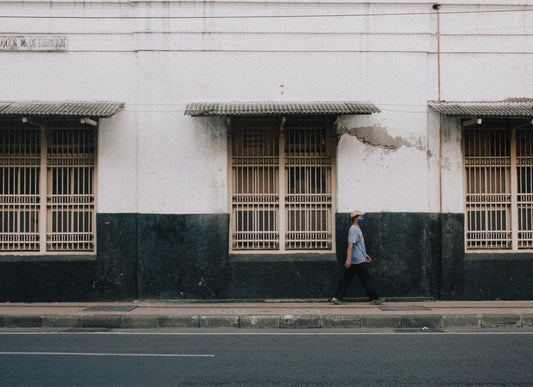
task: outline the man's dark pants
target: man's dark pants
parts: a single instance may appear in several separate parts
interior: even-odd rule
[[[356,273],[358,278],[361,281],[370,300],[374,300],[380,297],[379,296],[376,291],[374,283],[369,271],[368,270],[368,263],[361,263],[359,264],[353,264],[348,268],[344,268],[342,277],[337,287],[334,297],[337,299],[342,300],[344,296],[349,284],[353,278]]]

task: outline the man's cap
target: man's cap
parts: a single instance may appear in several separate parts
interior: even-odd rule
[[[357,216],[362,216],[366,213],[363,212],[365,211],[355,210],[350,213],[350,217],[353,218]]]

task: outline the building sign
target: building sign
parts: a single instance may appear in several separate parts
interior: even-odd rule
[[[67,36],[37,35],[0,35],[0,51],[63,51],[67,50]]]

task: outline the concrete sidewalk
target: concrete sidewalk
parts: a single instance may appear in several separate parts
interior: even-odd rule
[[[63,303],[0,303],[0,328],[124,329],[165,328],[360,328],[417,328],[440,329],[465,328],[524,328],[533,327],[533,301],[419,301],[412,302],[388,301],[376,307],[364,302],[349,302],[344,305],[333,305],[323,300],[267,300],[259,302],[161,301]]]

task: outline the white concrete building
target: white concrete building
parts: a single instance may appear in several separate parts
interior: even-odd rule
[[[532,298],[533,250],[533,4],[528,0],[373,1],[283,0],[151,1],[0,1],[0,115],[2,186],[2,221],[0,232],[0,300],[76,300],[100,298],[289,298],[330,296],[335,288],[337,262],[345,260],[349,212],[355,208],[367,211],[366,247],[375,258],[371,268],[383,296],[455,299]],[[365,294],[354,284],[353,298]]]

